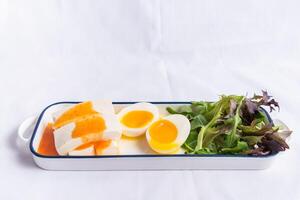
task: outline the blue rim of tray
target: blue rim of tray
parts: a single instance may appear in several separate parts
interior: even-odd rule
[[[150,154],[130,155],[109,155],[81,156],[68,156],[70,155],[62,156],[61,155],[55,156],[51,156],[39,154],[34,148],[33,146],[33,142],[36,135],[37,130],[40,124],[45,112],[51,107],[60,104],[74,104],[81,103],[81,101],[66,101],[64,102],[57,102],[52,104],[48,106],[43,110],[39,116],[34,129],[32,136],[30,140],[30,150],[35,156],[43,158],[52,158],[61,159],[59,158],[68,159],[75,159],[98,158],[141,158],[152,157],[156,158],[161,157],[212,157],[226,157],[235,158],[239,157],[248,158],[264,158],[272,156],[274,156],[279,153],[278,152],[269,154],[267,155],[257,155],[233,154],[235,155],[227,154],[183,154],[161,155]],[[164,102],[158,101],[152,101],[148,103],[159,104],[170,104],[174,105],[179,104],[191,104],[191,101],[162,101]],[[261,107],[262,112],[263,111],[270,123],[274,123],[270,116],[268,112],[265,109]],[[137,103],[139,102],[113,102],[113,104],[130,104]]]

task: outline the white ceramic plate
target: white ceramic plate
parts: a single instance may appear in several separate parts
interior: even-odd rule
[[[277,154],[262,156],[234,155],[188,155],[183,153],[171,155],[160,155],[156,154],[144,145],[137,144],[135,141],[123,141],[121,144],[121,155],[103,156],[45,156],[38,153],[37,151],[43,131],[47,124],[53,120],[52,115],[57,111],[78,102],[60,102],[51,105],[44,109],[42,113],[37,118],[36,116],[29,118],[22,123],[18,131],[19,143],[23,144],[25,151],[31,150],[30,151],[36,164],[43,169],[52,170],[161,170],[214,169],[264,169],[269,167]],[[190,104],[190,102],[150,102],[157,105],[161,115],[167,115],[166,107],[171,106],[173,107]],[[117,112],[124,107],[136,102],[114,102],[115,111]],[[282,123],[282,122],[276,119],[276,123]],[[271,120],[268,114],[266,113],[270,121]]]

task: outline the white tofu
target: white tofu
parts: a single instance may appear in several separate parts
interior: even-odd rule
[[[91,132],[80,137],[77,137],[73,138],[72,135],[76,127],[76,123],[74,122],[65,125],[55,130],[54,131],[54,135],[55,145],[56,149],[60,156],[61,155],[67,155],[67,154],[83,144],[90,142],[102,140],[119,140],[122,134],[122,128],[115,114],[104,114],[102,115],[97,115],[101,117],[102,117],[105,123],[106,128],[102,132],[96,133]],[[92,118],[95,115],[91,115]],[[88,118],[86,118],[81,119],[84,120]]]
[[[95,155],[94,146],[94,145],[91,146],[81,150],[74,150],[69,152],[68,154],[72,156],[91,156]]]
[[[93,100],[95,101],[91,101],[93,109],[94,110],[99,113],[102,114],[115,114],[115,111],[113,106],[112,101],[108,100]],[[80,104],[75,104],[71,106],[67,106],[63,108],[62,109],[57,111],[52,114],[53,120],[55,121],[60,117],[67,111],[79,105]],[[82,103],[87,103],[85,102],[84,102]]]

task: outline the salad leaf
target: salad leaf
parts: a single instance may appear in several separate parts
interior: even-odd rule
[[[215,133],[214,129],[213,131],[213,126],[217,121],[220,116],[221,116],[223,107],[223,102],[219,102],[219,104],[215,107],[217,108],[213,110],[210,112],[214,112],[214,116],[213,117],[209,122],[208,124],[202,127],[201,128],[197,138],[197,144],[194,151],[196,152],[203,148],[203,140],[205,135],[211,133]]]
[[[186,153],[192,153],[194,150],[197,144],[197,142],[198,132],[194,130],[191,130],[191,131],[187,139],[183,145],[184,149],[185,147]]]
[[[239,145],[239,135],[237,134],[238,130],[237,132],[238,125],[240,125],[242,121],[240,116],[240,112],[242,104],[242,101],[246,98],[244,97],[237,97],[239,98],[237,104],[234,104],[238,106],[237,107],[235,111],[235,113],[232,120],[232,128],[230,132],[226,137],[226,146],[231,147],[231,148],[235,146],[235,145]],[[233,101],[232,99],[231,101]]]
[[[191,130],[189,135],[182,147],[184,148],[186,153],[191,154],[238,154],[261,155],[265,155],[271,153],[275,153],[289,148],[285,140],[291,133],[291,131],[283,131],[278,127],[274,126],[268,119],[261,107],[265,106],[270,108],[270,112],[274,111],[277,107],[279,110],[279,105],[266,91],[262,91],[262,95],[254,95],[251,99],[245,96],[231,95],[224,95],[220,96],[220,100],[216,102],[204,102],[206,101],[193,102],[187,106],[182,106],[176,109],[169,107],[166,109],[171,114],[181,114],[186,116],[189,120],[191,124]]]
[[[261,143],[261,141],[263,137],[264,136],[245,136],[241,138],[243,139],[241,140],[248,142],[246,143],[250,145],[248,146],[253,146],[258,143]]]
[[[257,118],[260,113],[260,107],[265,106],[270,108],[270,112],[272,112],[277,107],[279,110],[279,106],[278,102],[273,99],[270,98],[273,96],[268,95],[267,91],[262,91],[262,95],[256,95],[256,94],[251,98],[246,98],[243,106],[242,107],[242,112],[241,110],[243,121],[247,124],[251,124],[252,121]]]
[[[221,152],[224,153],[237,153],[244,152],[242,151],[248,150],[249,146],[248,148],[248,143],[244,141],[239,141],[236,143],[238,144],[233,147],[227,148],[222,148]]]
[[[192,119],[191,120],[191,130],[195,130],[199,128],[200,128],[208,123],[206,119],[202,114],[199,114]]]

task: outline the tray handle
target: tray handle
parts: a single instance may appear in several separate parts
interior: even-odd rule
[[[37,117],[36,116],[33,116],[29,117],[22,122],[18,129],[17,144],[19,147],[20,148],[27,151],[29,147],[28,144],[30,140],[33,133],[33,129],[32,131],[33,126],[36,122]]]

